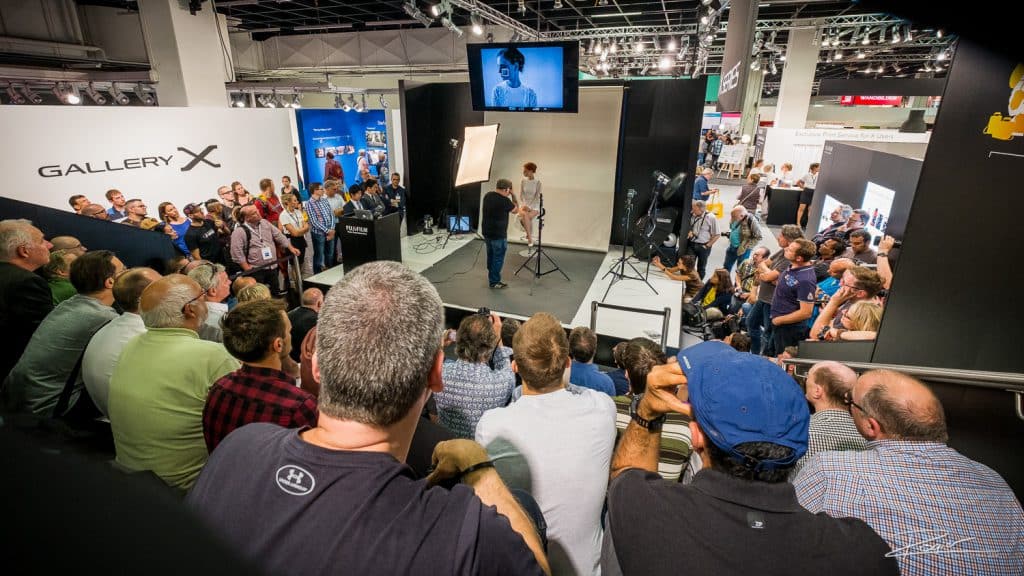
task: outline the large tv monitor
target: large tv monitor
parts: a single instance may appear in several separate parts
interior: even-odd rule
[[[467,52],[473,107],[475,111],[563,112],[578,113],[578,91],[579,85],[578,56],[579,44],[575,41],[558,42],[467,44]]]
[[[892,205],[895,195],[895,191],[869,181],[866,185],[865,194],[861,208],[867,211],[870,220],[865,223],[865,228],[871,235],[873,244],[877,244],[886,231],[889,218],[891,214]]]

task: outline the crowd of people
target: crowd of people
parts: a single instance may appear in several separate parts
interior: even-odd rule
[[[114,222],[166,234],[181,257],[181,262],[203,260],[223,265],[232,273],[249,272],[276,295],[282,291],[281,280],[287,278],[290,256],[296,256],[301,271],[309,255],[313,273],[318,273],[341,262],[339,219],[362,210],[381,215],[398,213],[404,221],[408,191],[401,185],[401,174],[391,172],[389,184],[382,187],[365,169],[347,190],[340,179],[328,179],[322,183],[311,183],[306,192],[294,186],[289,176],[283,175],[279,191],[271,179],[265,178],[259,181],[259,194],[253,195],[238,181],[218,188],[216,198],[186,204],[179,210],[173,202],[160,202],[155,218],[149,215],[147,206],[138,198],[126,198],[120,190],[112,189],[105,193],[109,208],[91,202],[85,195],[72,195],[68,202],[74,212],[82,216]],[[61,284],[60,275],[65,268],[56,259],[48,271],[51,284]],[[64,284],[64,295],[71,290]]]
[[[197,258],[164,275],[145,267],[126,268],[113,251],[88,249],[65,237],[52,273],[63,275],[64,256],[75,251],[65,274],[76,293],[55,305],[52,284],[36,272],[50,265],[55,242],[26,220],[0,220],[0,314],[15,341],[5,348],[3,374],[5,410],[94,430],[109,421],[116,463],[124,470],[157,476],[235,552],[268,573],[325,574],[338,571],[398,574],[613,574],[756,571],[771,574],[826,570],[840,574],[1006,574],[1024,571],[1024,519],[1019,502],[999,474],[949,448],[942,404],[926,385],[903,374],[881,370],[860,374],[832,361],[814,366],[802,386],[779,366],[744,349],[755,346],[740,334],[686,348],[673,358],[646,337],[620,343],[614,350],[616,369],[606,373],[594,364],[598,337],[587,327],[566,331],[554,316],[539,312],[520,324],[484,309],[447,331],[440,297],[429,280],[394,261],[368,263],[345,275],[326,295],[309,288],[292,311],[249,275],[230,280],[224,263]],[[803,297],[815,279],[814,242],[784,228],[782,256],[755,247],[745,273],[761,275],[760,286],[716,270],[701,301],[738,290],[757,295],[771,273],[782,279],[771,298],[756,298],[749,315],[772,318],[772,346],[789,344],[793,325],[806,325]],[[827,269],[837,294],[814,322],[831,331],[835,317],[856,318],[884,284],[877,273],[835,257]],[[256,225],[259,209],[242,205],[243,221]]]

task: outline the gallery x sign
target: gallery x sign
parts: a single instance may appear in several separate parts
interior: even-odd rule
[[[213,150],[217,149],[217,145],[209,145],[204,150],[197,154],[186,148],[182,147],[178,147],[177,150],[191,155],[194,158],[179,170],[184,171],[189,171],[196,166],[199,162],[203,162],[215,168],[219,168],[220,164],[212,162],[206,159],[206,156],[210,154]]]

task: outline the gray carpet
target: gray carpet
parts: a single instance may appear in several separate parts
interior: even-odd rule
[[[488,285],[486,263],[486,250],[482,241],[474,239],[458,250],[422,272],[436,287],[444,303],[473,309],[487,307],[496,311],[525,316],[541,311],[551,313],[563,323],[571,323],[605,257],[603,253],[555,248],[543,249],[571,279],[567,281],[558,271],[542,276],[535,281],[529,266],[515,275],[515,271],[527,260],[518,253],[526,247],[520,244],[509,244],[501,279],[509,286],[503,289],[490,289]],[[542,258],[541,273],[553,269],[548,259]],[[536,258],[529,264],[535,268]],[[533,295],[529,295],[533,284]]]

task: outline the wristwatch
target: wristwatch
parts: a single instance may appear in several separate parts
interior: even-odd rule
[[[638,407],[643,397],[643,393],[633,395],[630,407],[630,413],[631,419],[643,428],[651,432],[655,432],[660,431],[666,418],[665,414],[650,420],[645,419],[638,414]]]
[[[889,253],[885,252],[877,252],[876,255],[876,257],[887,257]]]

